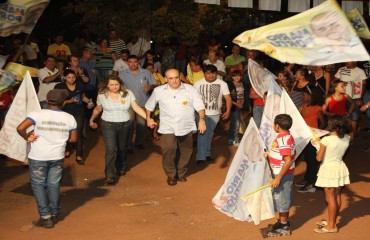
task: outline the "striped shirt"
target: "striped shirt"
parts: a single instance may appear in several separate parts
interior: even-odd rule
[[[285,162],[283,158],[290,155],[293,162],[290,168],[285,174],[289,174],[294,172],[295,166],[294,159],[295,161],[295,144],[293,136],[288,132],[283,134],[279,134],[276,138],[272,143],[271,151],[269,161],[270,159],[270,164],[273,170],[274,174],[278,174],[281,170],[281,169]]]
[[[117,56],[120,56],[122,50],[127,49],[127,47],[125,43],[122,39],[119,39],[115,40],[110,40],[109,43],[109,47],[115,52]]]

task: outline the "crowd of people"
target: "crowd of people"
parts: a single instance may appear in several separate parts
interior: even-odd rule
[[[105,147],[105,184],[114,185],[129,169],[128,154],[146,147],[148,133],[152,134],[154,140],[161,140],[162,162],[168,185],[172,186],[187,181],[186,176],[194,145],[196,149],[195,159],[199,166],[215,160],[211,148],[215,129],[220,121],[229,121],[228,145],[237,147],[250,117],[260,126],[266,100],[257,94],[248,76],[248,59],[252,59],[263,68],[271,69],[276,72],[278,85],[288,93],[309,127],[324,129],[328,128],[333,134],[321,142],[317,157],[315,143],[309,143],[302,153],[308,166],[303,180],[295,183],[301,193],[315,192],[316,187],[324,187],[330,208],[328,221],[321,222],[315,231],[319,233],[337,232],[335,212],[341,207],[336,201],[341,186],[349,183],[348,171],[341,171],[339,185],[325,180],[336,169],[319,167],[319,161],[332,161],[340,163],[347,146],[355,143],[362,112],[368,116],[364,130],[370,131],[370,88],[368,63],[363,64],[364,70],[357,66],[357,62],[348,62],[341,66],[337,65],[323,66],[301,66],[274,62],[259,51],[248,49],[244,55],[238,45],[232,46],[230,55],[225,56],[225,49],[215,41],[210,41],[206,48],[199,50],[181,45],[154,50],[146,39],[134,35],[128,44],[118,37],[117,31],[113,29],[96,43],[86,39],[81,39],[78,51],[72,52],[68,45],[63,42],[63,35],[55,35],[55,42],[49,45],[46,55],[41,54],[33,38],[23,45],[14,40],[14,47],[7,61],[14,62],[38,68],[38,77],[35,86],[42,111],[30,115],[17,129],[20,135],[31,143],[30,167],[31,183],[39,208],[40,218],[34,225],[48,228],[54,226],[60,211],[58,194],[45,196],[40,189],[45,186],[59,192],[60,173],[45,177],[35,174],[38,163],[46,160],[56,164],[44,165],[46,172],[54,172],[61,168],[64,159],[75,153],[76,164],[83,165],[87,162],[83,152],[86,126],[96,129],[101,126]],[[278,207],[279,221],[269,227],[271,237],[290,234],[289,212],[293,179],[292,163],[295,159],[294,152],[294,137],[289,134],[292,119],[284,115],[275,119],[274,128],[279,134],[275,145],[275,152],[267,154],[272,159],[271,163],[277,170],[272,184],[275,200],[284,198],[288,201]],[[9,91],[0,96],[0,115],[2,122],[11,103]],[[36,150],[50,141],[55,145],[55,152],[48,154]],[[32,125],[44,127],[45,131],[37,131],[27,134],[26,129]],[[332,144],[341,144],[343,152],[334,152]],[[346,123],[351,126],[351,138],[347,137]],[[54,126],[42,126],[46,122]],[[62,115],[62,110],[70,115]],[[363,150],[370,152],[370,147]],[[51,111],[59,113],[54,115]]]

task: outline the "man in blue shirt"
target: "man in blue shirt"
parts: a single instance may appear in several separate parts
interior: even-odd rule
[[[150,72],[146,70],[139,67],[139,61],[137,55],[130,55],[128,58],[128,64],[129,68],[119,72],[119,76],[124,83],[126,88],[130,90],[134,93],[136,100],[139,106],[143,108],[150,96],[151,91],[156,87],[157,83]],[[132,144],[133,128],[136,120],[136,131],[135,144],[139,149],[143,149],[145,140],[146,132],[146,120],[138,115],[131,108],[129,109],[130,117],[130,127],[128,137],[128,151],[132,150]]]

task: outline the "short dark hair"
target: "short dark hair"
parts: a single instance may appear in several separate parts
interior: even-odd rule
[[[45,62],[50,58],[55,60],[56,62],[56,57],[54,55],[48,54],[47,54],[45,58]]]
[[[130,55],[130,51],[127,49],[123,49],[122,51],[121,49],[121,54],[127,53],[125,54]]]
[[[284,130],[289,130],[291,128],[293,121],[290,115],[286,114],[279,114],[275,117],[274,121],[274,125],[275,124],[279,125],[280,128]]]
[[[128,57],[128,61],[130,59],[134,59],[139,60],[138,56],[136,55],[129,55]]]
[[[335,132],[339,138],[343,138],[346,133],[347,135],[350,131],[350,127],[349,120],[340,115],[333,115],[335,116],[331,116],[328,121],[328,130],[331,132]]]
[[[211,71],[209,72],[213,73],[217,72],[217,67],[211,64],[207,64],[203,66],[203,71],[204,73],[208,71]]]

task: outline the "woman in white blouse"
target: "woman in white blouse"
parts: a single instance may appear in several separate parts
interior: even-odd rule
[[[142,117],[146,119],[146,112],[136,103],[134,94],[129,90],[124,87],[123,83],[119,77],[114,75],[108,75],[104,83],[99,90],[99,93],[97,99],[97,104],[90,119],[89,127],[95,129],[99,126],[94,121],[102,111],[101,124],[105,146],[105,180],[106,184],[113,184],[116,182],[118,175],[125,175],[127,170],[127,137],[130,117],[128,110],[131,106],[134,111]],[[155,123],[154,121],[150,120],[150,126],[154,127]]]

